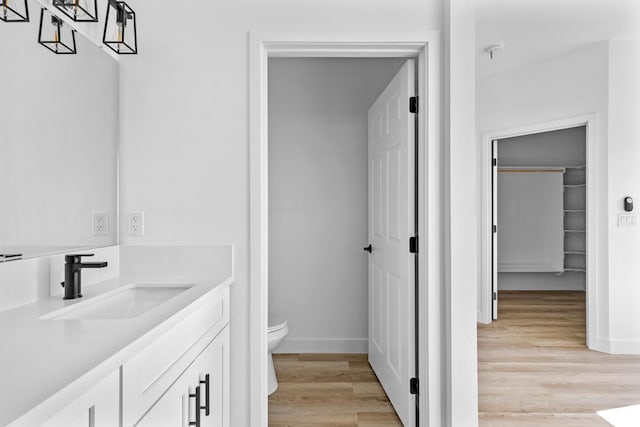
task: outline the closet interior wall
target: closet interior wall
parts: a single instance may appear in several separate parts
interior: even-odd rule
[[[498,141],[498,161],[500,167],[562,167],[568,169],[564,175],[565,206],[564,219],[565,230],[585,229],[585,213],[580,212],[580,206],[584,204],[585,188],[576,184],[584,183],[586,159],[586,128],[582,126],[573,128],[503,139]],[[565,273],[517,272],[499,272],[498,284],[500,290],[586,290],[586,274],[582,271],[572,271],[582,269],[585,259],[579,252],[584,251],[586,233],[565,232],[565,257]],[[498,198],[501,191],[498,187]],[[500,222],[498,217],[498,227]]]

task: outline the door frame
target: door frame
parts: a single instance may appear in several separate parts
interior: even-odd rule
[[[605,200],[602,191],[597,185],[600,171],[597,150],[597,118],[595,114],[591,114],[513,128],[487,132],[482,134],[481,153],[481,181],[482,185],[481,196],[482,200],[481,223],[481,254],[482,278],[479,291],[480,301],[478,313],[478,322],[487,324],[492,322],[492,314],[491,310],[492,300],[492,262],[491,258],[492,248],[492,193],[491,184],[492,162],[492,141],[507,138],[578,127],[586,125],[586,253],[586,279],[587,347],[594,349],[598,346],[597,339],[597,327],[600,314],[597,307],[598,284],[597,280],[599,252],[597,217],[597,204],[599,200]]]
[[[443,196],[441,126],[441,60],[440,31],[396,31],[380,32],[358,31],[309,31],[305,32],[251,32],[249,39],[249,106],[250,124],[249,147],[249,212],[249,264],[250,283],[249,292],[249,381],[250,425],[266,427],[268,419],[267,366],[268,272],[268,57],[343,57],[358,58],[383,57],[416,58],[420,106],[418,114],[418,143],[421,150],[416,155],[418,159],[418,183],[420,190],[418,204],[419,243],[419,282],[418,305],[423,308],[418,312],[419,338],[418,342],[420,386],[419,405],[421,409],[420,426],[440,426],[444,418],[443,391],[445,363],[442,353],[443,331],[442,283],[443,279],[441,237],[443,222],[442,204]]]

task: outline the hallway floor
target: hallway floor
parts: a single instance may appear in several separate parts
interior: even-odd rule
[[[269,397],[269,427],[315,426],[366,427],[385,427],[402,426],[368,362],[366,354],[289,354],[285,355],[274,355],[274,362],[279,384],[278,390]]]
[[[588,350],[585,344],[585,292],[574,292],[501,291],[499,295],[499,319],[488,325],[478,325],[478,354],[480,427],[506,426],[569,426],[573,427],[610,425],[595,413],[601,410],[640,404],[640,356],[628,356],[610,355]]]

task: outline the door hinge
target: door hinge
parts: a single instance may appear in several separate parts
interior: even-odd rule
[[[409,109],[410,113],[418,113],[419,109],[418,97],[416,96],[412,97],[410,97],[409,102]]]
[[[494,301],[497,300],[497,293],[495,292],[493,292],[492,296]]]
[[[493,166],[497,166],[497,158],[493,158],[492,161]]]
[[[419,393],[419,385],[418,378],[417,378],[414,377],[410,379],[410,394],[414,395],[418,395]]]
[[[409,252],[413,254],[417,254],[418,252],[418,237],[416,236],[414,236],[409,238]]]
[[[497,225],[493,225],[492,228],[493,233],[497,233]]]

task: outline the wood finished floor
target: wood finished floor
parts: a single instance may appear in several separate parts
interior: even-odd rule
[[[585,346],[585,294],[581,292],[553,292],[501,291],[499,295],[499,320],[489,325],[478,325],[478,353],[480,426],[560,426],[565,427],[610,426],[595,413],[600,410],[640,404],[640,356],[610,355],[589,350]]]
[[[528,427],[547,426],[570,427],[605,426],[610,425],[595,413],[600,410],[640,404],[640,356],[610,355],[589,350],[585,346],[585,294],[581,292],[550,292],[500,291],[499,320],[489,325],[478,325],[479,410],[481,427]],[[269,398],[269,423],[271,427],[352,426],[397,426],[401,425],[368,363],[366,355],[302,354],[298,355],[275,355],[274,361],[281,388]]]
[[[290,355],[274,355],[274,363],[279,384],[278,390],[269,397],[269,427],[311,427],[322,426],[345,427],[390,427],[402,425],[370,366],[366,354],[292,354]]]

